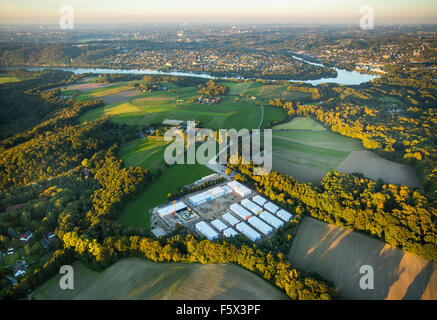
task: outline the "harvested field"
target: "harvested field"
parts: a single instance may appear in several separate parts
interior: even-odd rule
[[[264,85],[260,92],[259,97],[265,99],[278,98],[282,97],[282,93],[286,90],[285,86],[281,85]]]
[[[106,95],[102,97],[104,103],[107,104],[111,104],[123,102],[130,100],[133,97],[139,94],[139,92],[135,89],[132,89],[124,91],[114,94]]]
[[[107,83],[97,83],[91,82],[89,83],[80,83],[72,85],[67,87],[67,90],[77,90],[83,92],[85,92],[108,87],[112,85],[113,84]],[[61,89],[64,88],[63,86]]]
[[[359,172],[363,174],[367,177],[376,180],[380,178],[386,182],[393,184],[403,184],[412,187],[421,187],[421,183],[418,178],[413,167],[387,160],[370,151],[352,151],[349,155],[337,168],[338,171],[348,173]]]
[[[89,269],[80,263],[74,263],[75,286],[74,290],[63,290],[59,288],[59,280],[61,275],[56,276],[36,289],[33,298],[38,299],[55,299],[60,300],[69,299],[100,300],[98,299],[119,300],[209,300],[220,299],[227,300],[242,299],[249,300],[272,299],[288,299],[283,293],[256,275],[240,267],[230,264],[214,264],[208,265],[173,263],[156,263],[138,258],[127,258],[117,262],[102,272],[96,272]]]
[[[437,299],[437,265],[425,259],[389,246],[380,241],[355,232],[319,221],[309,217],[305,217],[293,242],[288,258],[292,265],[300,269],[314,272],[329,280],[333,281],[337,289],[337,297],[341,299],[387,299],[391,300],[404,299]],[[373,267],[374,273],[374,290],[362,290],[359,285],[360,280],[363,275],[359,272],[362,265],[369,265]]]

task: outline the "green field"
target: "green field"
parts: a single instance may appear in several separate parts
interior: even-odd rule
[[[282,292],[258,276],[242,268],[232,264],[211,264],[207,265],[175,263],[156,263],[138,258],[126,258],[117,262],[101,272],[94,271],[77,262],[73,264],[75,281],[73,290],[63,290],[58,286],[61,275],[57,275],[39,287],[34,291],[33,298],[37,300],[217,300],[233,300],[237,299],[252,300],[270,300],[289,299]]]
[[[21,80],[21,79],[14,77],[13,77],[8,74],[0,74],[0,85],[5,83],[16,82],[22,81]]]
[[[253,96],[258,96],[263,87],[263,84],[259,82],[253,81],[251,81],[247,82],[238,83],[232,82],[225,82],[221,84],[230,87],[228,94],[230,95],[239,96],[242,94],[246,96],[248,95]]]
[[[164,161],[164,150],[167,142],[160,138],[141,138],[130,142],[122,146],[120,151],[119,156],[125,163],[126,167],[134,166],[135,167],[137,166],[148,169],[152,171],[156,170],[158,168],[163,167]]]
[[[164,170],[163,174],[133,200],[129,202],[123,210],[119,218],[119,222],[124,226],[138,227],[144,230],[148,229],[150,224],[149,214],[149,210],[168,201],[167,196],[168,193],[177,191],[179,187],[189,184],[203,177],[212,173],[212,171],[203,165],[197,164],[190,165],[186,164],[182,165],[175,164],[169,168]]]
[[[328,171],[336,169],[348,156],[353,151],[357,151],[364,150],[360,141],[339,135],[331,132],[327,130],[318,122],[309,118],[302,118],[298,117],[293,119],[291,122],[277,126],[283,130],[273,132],[273,169],[292,176],[301,182],[311,182],[317,185]],[[284,130],[292,128],[295,130]]]
[[[192,90],[184,90],[183,94],[168,92],[154,92],[141,95],[123,103],[107,105],[87,112],[79,118],[82,122],[95,120],[103,116],[110,116],[112,120],[116,123],[132,125],[147,125],[159,123],[166,119],[191,120],[195,120],[200,121],[201,126],[213,129],[226,129],[257,128],[261,119],[261,111],[260,107],[251,102],[234,102],[231,97],[225,97],[222,102],[216,105],[201,105],[194,103],[185,103],[177,104],[175,99],[187,99],[186,95],[192,96]],[[277,108],[265,107],[263,127],[269,122],[275,120],[282,120],[284,117],[284,112]]]
[[[376,180],[380,178],[387,183],[398,184],[398,183],[414,187],[421,186],[413,167],[401,164],[378,157],[375,153],[364,149],[360,140],[347,137],[328,131],[318,122],[309,118],[298,117],[285,124],[278,125],[274,129],[281,129],[273,133],[273,169],[282,173],[292,176],[301,182],[311,182],[317,185],[329,170],[336,170],[346,173],[354,173],[358,172],[371,179]]]
[[[12,254],[7,254],[4,256],[2,256],[2,262],[4,266],[9,266],[15,263],[16,261],[20,259],[20,255],[19,252],[16,252]]]
[[[302,117],[294,117],[290,122],[281,124],[274,127],[272,128],[275,130],[302,130],[319,131],[323,131],[327,130],[323,125],[316,121],[310,118]]]

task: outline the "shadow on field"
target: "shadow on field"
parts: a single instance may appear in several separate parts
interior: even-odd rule
[[[437,278],[437,269],[435,264],[424,259],[389,246],[380,241],[361,234],[306,217],[300,227],[289,254],[289,259],[292,265],[302,270],[314,272],[329,280],[333,281],[337,289],[337,299],[420,299],[429,288],[427,299],[437,292],[437,283],[432,283],[433,272]],[[365,274],[360,274],[360,268],[365,265],[373,266],[374,274],[374,290],[364,290],[360,288],[360,280]]]
[[[430,283],[432,277],[433,271],[435,267],[434,265],[435,264],[430,261],[415,278],[408,288],[407,292],[403,298],[405,300],[413,300],[420,299],[420,297],[425,293],[426,287],[422,285],[425,283]]]

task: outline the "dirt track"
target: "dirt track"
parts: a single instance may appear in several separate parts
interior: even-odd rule
[[[309,217],[305,217],[294,240],[288,258],[292,265],[300,269],[314,272],[329,280],[333,281],[338,290],[337,297],[341,299],[387,299],[391,300],[404,299],[408,300],[415,299],[437,299],[437,265],[425,259],[389,246],[380,241],[355,232],[316,220]],[[359,285],[360,280],[363,275],[359,272],[362,265],[371,265],[374,270],[374,290],[362,290]]]

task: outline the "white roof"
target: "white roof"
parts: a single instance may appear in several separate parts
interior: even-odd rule
[[[241,202],[242,205],[253,213],[256,214],[258,214],[263,211],[263,208],[259,206],[253,202],[248,199],[243,199]]]
[[[252,216],[252,217],[248,219],[248,223],[253,226],[260,231],[265,235],[266,235],[272,232],[273,230],[271,226],[267,224],[257,217],[256,216]]]
[[[215,187],[213,188],[209,190],[208,189],[208,193],[212,195],[212,196],[216,196],[221,195],[225,193],[225,190],[221,187]]]
[[[227,184],[233,191],[237,193],[241,196],[245,196],[250,194],[251,192],[251,190],[237,181],[232,181]]]
[[[231,225],[234,225],[240,222],[240,220],[239,220],[232,215],[231,213],[224,213],[226,214],[222,215],[222,218]]]
[[[205,221],[200,221],[202,222],[198,222],[195,226],[198,231],[205,236],[211,241],[215,239],[219,236],[217,232],[210,227]]]
[[[246,236],[253,241],[256,241],[260,239],[261,237],[261,235],[242,221],[235,226],[237,230],[244,234]]]
[[[238,232],[237,232],[233,229],[230,227],[226,229],[223,232],[223,234],[227,237],[232,237],[238,235]]]
[[[200,203],[206,201],[213,199],[225,194],[226,191],[221,187],[215,187],[208,190],[198,194],[189,197],[189,201],[194,204]]]
[[[220,176],[216,173],[214,173],[207,176],[203,177],[202,178],[203,181],[211,179]]]
[[[245,220],[251,216],[253,214],[251,213],[245,209],[240,205],[236,203],[235,203],[230,206],[230,210],[240,217],[241,219]]]
[[[176,212],[178,211],[186,208],[187,206],[182,202],[177,202],[174,204],[172,204],[165,207],[161,208],[157,210],[158,214],[163,217],[174,212],[175,210]]]
[[[211,222],[211,224],[220,232],[221,232],[228,227],[221,221],[222,220],[216,219]]]
[[[231,193],[232,191],[232,189],[230,187],[226,186],[222,186],[222,188],[225,192],[225,194]]]
[[[288,222],[292,217],[292,215],[288,212],[282,209],[280,210],[276,213],[277,216],[286,222]]]
[[[262,197],[258,195],[257,195],[252,198],[253,202],[254,202],[259,205],[262,206],[268,201]]]
[[[166,234],[166,233],[161,227],[157,227],[151,230],[151,231],[155,237],[165,236]]]
[[[280,228],[284,223],[283,221],[279,219],[275,216],[266,211],[264,211],[258,215],[258,216],[269,224],[276,228]]]
[[[189,196],[189,201],[194,204],[201,203],[199,202],[206,201],[210,196],[208,192],[204,192],[197,194],[190,197]]]
[[[280,208],[271,202],[268,202],[264,204],[264,208],[273,213],[276,213],[279,209]]]

